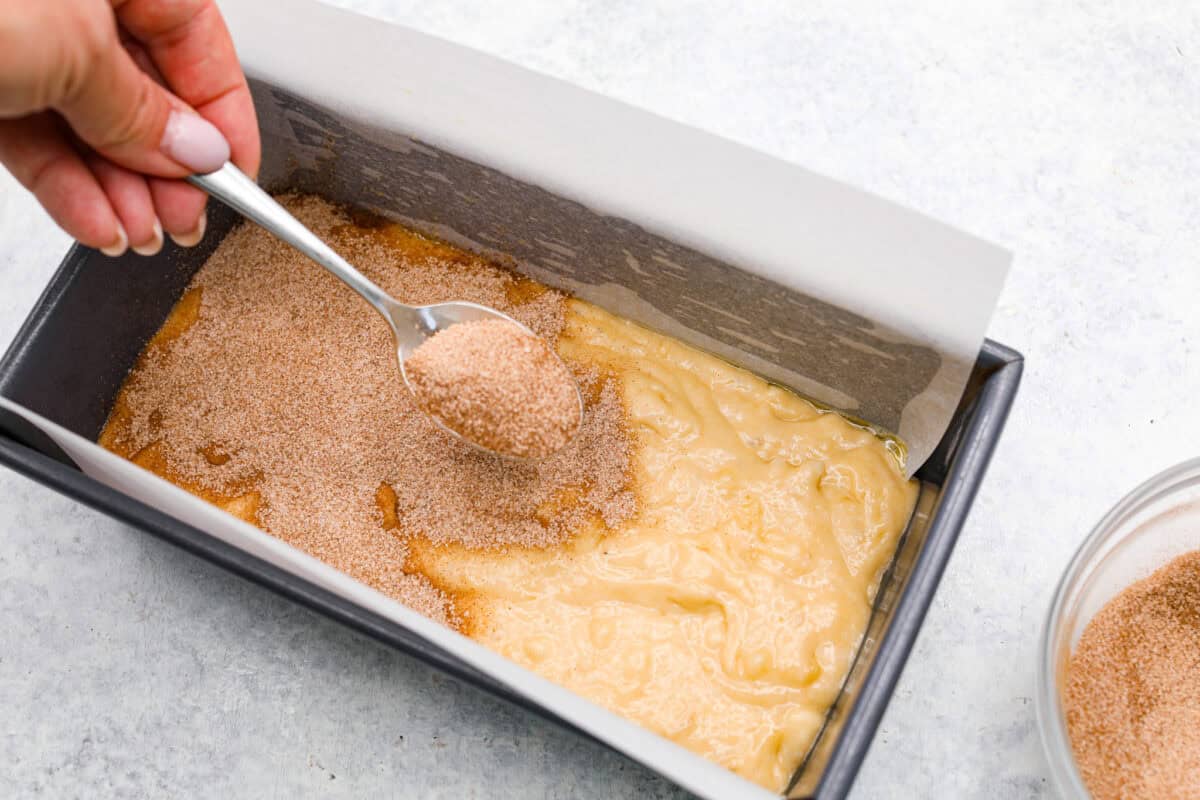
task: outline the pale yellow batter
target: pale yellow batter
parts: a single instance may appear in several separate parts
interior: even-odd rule
[[[849,669],[868,621],[875,590],[913,508],[918,485],[904,478],[891,443],[743,370],[574,299],[558,347],[566,358],[591,364],[620,379],[633,438],[633,458],[640,513],[617,531],[585,530],[564,545],[544,550],[513,549],[501,554],[411,540],[404,571],[423,573],[453,597],[467,622],[463,631],[522,665],[772,790],[782,790],[810,746]],[[100,443],[257,525],[261,496],[254,485],[232,486],[220,493],[191,486],[170,471],[156,444],[134,451],[121,444],[130,420],[123,389]],[[192,290],[178,305],[147,351],[167,347],[202,315],[199,290]],[[411,256],[432,248],[441,257],[472,258],[441,245],[398,233],[391,245]],[[204,456],[216,467],[229,458],[215,449]]]
[[[581,302],[571,300],[568,327],[558,346],[567,357],[604,365],[621,377],[634,434],[642,514],[619,533],[581,535],[565,548],[498,555],[447,547],[419,549],[419,568],[443,586],[475,597],[472,636],[513,660],[768,788],[782,790],[805,753],[842,684],[867,623],[877,582],[894,551],[916,499],[916,483],[905,480],[890,449],[872,433],[727,363]]]

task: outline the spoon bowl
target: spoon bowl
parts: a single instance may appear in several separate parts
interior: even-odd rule
[[[526,335],[536,338],[537,334],[517,320],[493,308],[466,301],[455,301],[421,306],[408,306],[397,303],[404,311],[391,320],[397,351],[400,372],[406,386],[414,396],[418,395],[410,380],[405,366],[407,358],[425,341],[436,333],[457,324],[492,319],[499,319],[517,327]],[[534,459],[514,454],[490,449],[460,433],[447,425],[438,415],[425,413],[441,428],[460,440],[475,448],[494,456],[517,461],[529,461]],[[582,424],[584,405],[582,395],[577,384],[573,382],[579,410],[578,421],[570,437],[574,438]],[[410,310],[416,312],[415,316],[408,315]]]
[[[487,319],[502,319],[516,326],[529,336],[537,336],[528,327],[498,310],[472,302],[456,301],[413,307],[395,300],[346,261],[233,164],[228,162],[222,168],[212,173],[189,176],[188,181],[288,243],[336,276],[361,296],[387,321],[393,332],[401,377],[409,391],[414,391],[404,368],[405,359],[431,336],[456,324]],[[490,449],[450,428],[438,416],[430,414],[430,418],[440,427],[458,439],[490,454],[518,460],[528,460],[523,457]],[[583,417],[583,402],[578,385],[574,384],[580,410],[579,419]]]

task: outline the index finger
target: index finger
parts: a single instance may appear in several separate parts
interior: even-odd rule
[[[260,139],[252,98],[228,31],[214,0],[112,0],[115,13],[124,30],[142,45],[171,91],[220,129],[230,144],[232,161],[248,174],[256,176],[260,161]]]

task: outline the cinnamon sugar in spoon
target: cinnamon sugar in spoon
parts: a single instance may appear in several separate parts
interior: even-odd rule
[[[541,458],[556,452],[573,438],[582,422],[583,400],[572,374],[553,349],[521,323],[493,308],[461,301],[411,307],[397,301],[359,272],[230,162],[216,172],[188,177],[188,181],[285,241],[339,278],[372,306],[385,319],[393,331],[401,375],[420,407],[439,425],[454,436],[491,453],[512,458]],[[405,368],[411,356],[413,372]]]

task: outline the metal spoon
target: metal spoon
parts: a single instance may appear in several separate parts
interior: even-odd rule
[[[404,368],[405,359],[428,338],[439,331],[458,323],[487,319],[503,319],[519,327],[530,336],[536,336],[527,327],[496,309],[469,302],[455,301],[422,306],[410,306],[396,301],[342,258],[233,164],[228,162],[220,169],[209,174],[189,176],[188,181],[288,243],[336,276],[368,302],[387,322],[393,331],[401,374],[408,391],[413,391]],[[514,458],[512,454],[495,452],[463,436],[434,415],[429,415],[438,425],[456,437],[489,453]],[[576,392],[579,398],[582,420],[583,401],[576,384]]]

